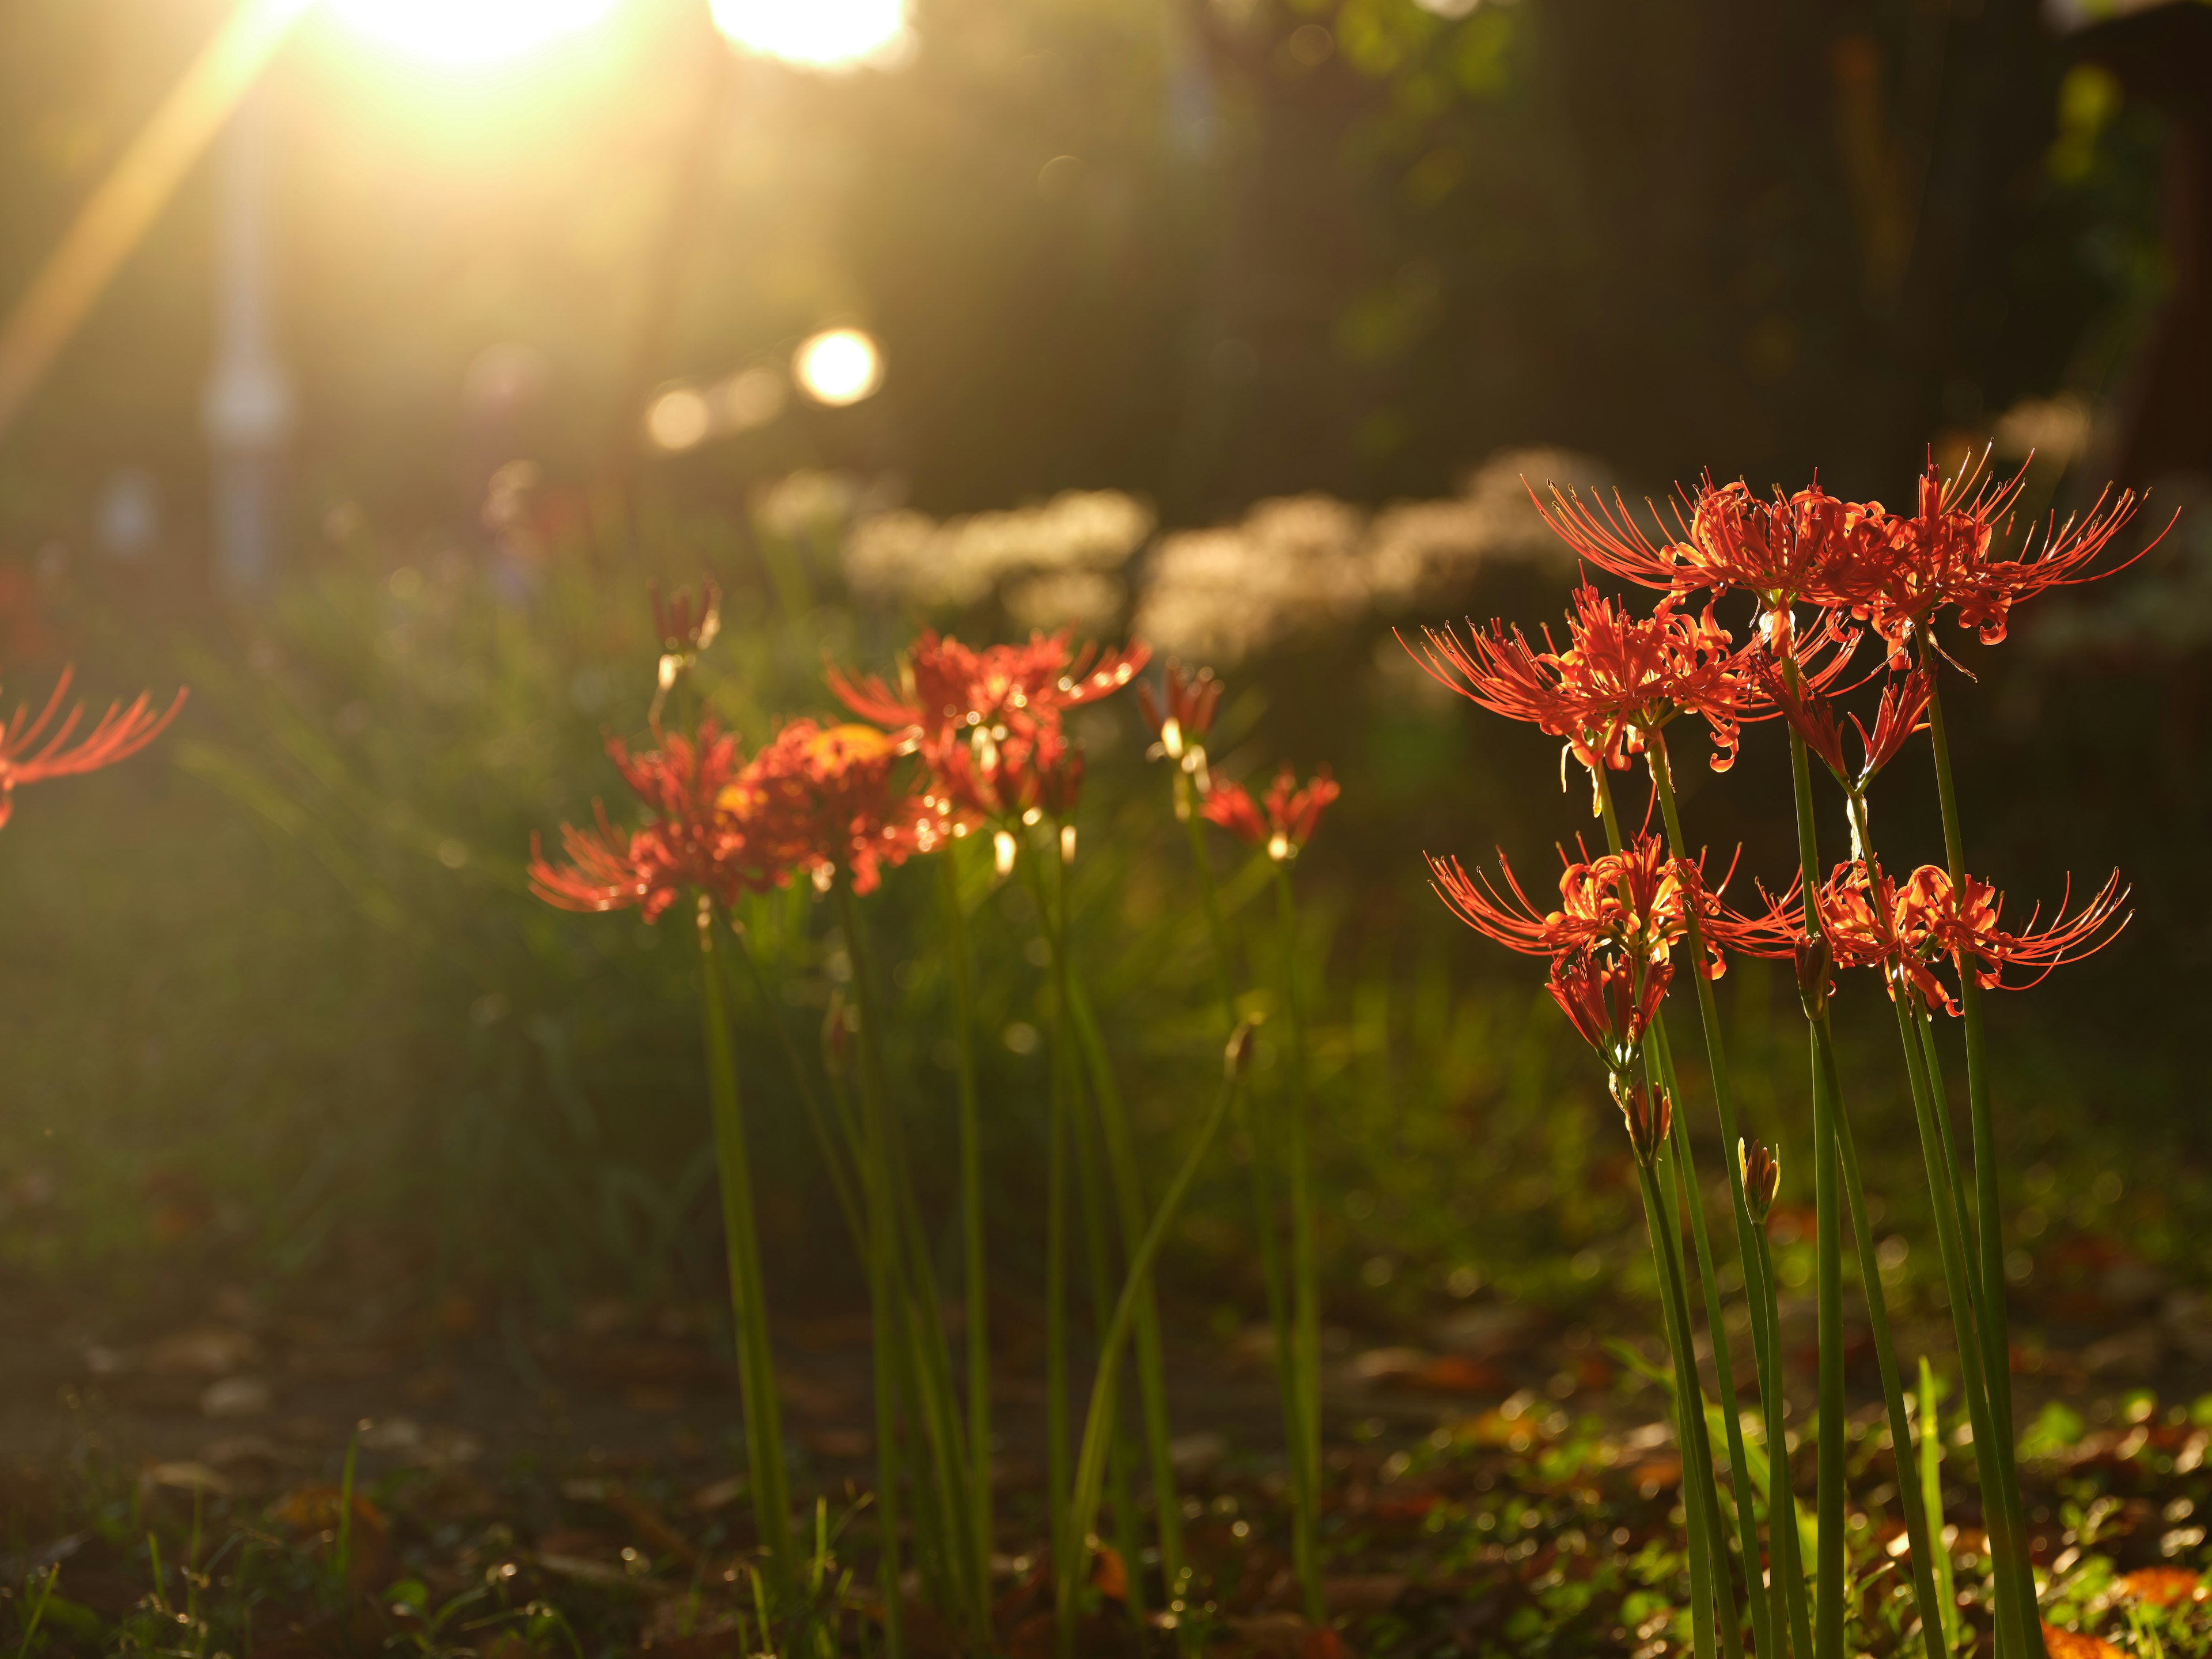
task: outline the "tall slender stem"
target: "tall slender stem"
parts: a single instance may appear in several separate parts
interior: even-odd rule
[[[1839,1081],[1836,1074],[1832,1035],[1825,1011],[1819,1025],[1821,1062],[1828,1075],[1828,1091],[1836,1106],[1833,1115],[1854,1239],[1890,1429],[1900,1507],[1904,1513],[1915,1592],[1928,1659],[1945,1659],[1945,1602],[1941,1596],[1935,1565],[1942,1540],[1931,1534],[1917,1463],[1913,1455],[1913,1431],[1906,1410],[1869,1212],[1848,1115],[1842,1108]]]
[[[2004,1243],[1981,991],[1972,971],[1961,969],[1960,981],[1975,1174],[1984,1359],[1993,1425],[2000,1435],[2004,1496],[2022,1552],[2026,1547],[2025,1518],[2015,1459]],[[1931,639],[1922,634],[1922,658],[1929,684],[1928,715],[1945,844],[1947,868],[1955,891],[1964,891],[1963,837],[1941,691],[1941,672]],[[2034,1601],[2033,1567],[2023,1554],[2018,1565],[2027,1601],[2021,1638],[2028,1659],[2041,1659],[2045,1645]]]
[[[1683,1460],[1683,1497],[1691,1581],[1693,1652],[1701,1659],[1710,1659],[1714,1651],[1714,1577],[1726,1567],[1719,1561],[1715,1521],[1701,1494],[1711,1480],[1711,1464],[1704,1430],[1702,1394],[1689,1325],[1686,1298],[1680,1293],[1670,1243],[1675,1224],[1650,1164],[1638,1160],[1638,1176],[1657,1273],[1662,1314],[1674,1370],[1678,1446]]]
[[[1307,1490],[1302,1465],[1294,1452],[1300,1436],[1295,1370],[1296,1363],[1273,1181],[1273,1146],[1258,1121],[1259,1110],[1253,1091],[1245,1088],[1237,1093],[1238,1126],[1251,1152],[1248,1170],[1256,1239],[1274,1351],[1273,1354],[1294,1511],[1312,1511],[1316,1496]],[[1179,769],[1174,778],[1176,816],[1185,825],[1211,942],[1223,1033],[1231,1030],[1237,1022],[1236,988],[1238,980],[1231,939],[1225,921],[1193,780]]]
[[[992,1492],[993,1437],[986,1215],[981,1121],[975,1047],[975,1017],[969,947],[956,863],[949,848],[940,865],[947,931],[945,951],[951,968],[958,1065],[959,1135],[966,1333],[968,1439],[972,1464],[970,1486],[974,1547],[987,1569],[995,1540]]]
[[[866,1139],[878,1170],[874,1192],[884,1206],[884,1224],[895,1243],[889,1282],[893,1295],[898,1379],[908,1392],[922,1446],[914,1462],[917,1555],[939,1605],[978,1639],[988,1640],[988,1559],[972,1548],[967,1459],[952,1382],[952,1366],[927,1235],[906,1172],[909,1165],[887,1077],[877,974],[864,921],[847,879],[840,877],[840,920],[851,963],[859,1030]]]
[[[1706,959],[1702,921],[1693,904],[1686,908],[1687,945],[1712,1083],[1746,1293],[1754,1322],[1763,1317],[1768,1297],[1740,1164],[1730,1154],[1740,1139],[1724,1039],[1711,981],[1704,970]],[[1666,830],[1670,854],[1680,861],[1690,859],[1671,776],[1671,760],[1662,731],[1650,733],[1649,764]],[[1735,1418],[1732,1367],[1717,1306],[1711,1313],[1717,1377],[1730,1402],[1730,1452],[1739,1467],[1742,1462],[1741,1431]],[[1759,1598],[1754,1597],[1754,1636],[1762,1652],[1772,1652],[1773,1632]],[[1744,1542],[1747,1574],[1755,1570],[1757,1551],[1748,1505],[1739,1504],[1744,1511]],[[1702,1212],[1697,1215],[1701,1264],[1705,1253]],[[1771,1443],[1780,1425],[1770,1419],[1765,1426]],[[1755,1360],[1763,1367],[1764,1346],[1754,1341]],[[1671,1057],[1661,1033],[1661,1054],[1671,1064]],[[1762,1413],[1769,1393],[1762,1376]]]
[[[1274,870],[1280,943],[1281,994],[1290,1048],[1290,1090],[1284,1137],[1289,1177],[1292,1232],[1291,1273],[1293,1345],[1298,1437],[1291,1455],[1303,1470],[1302,1497],[1294,1516],[1293,1554],[1308,1621],[1318,1629],[1327,1622],[1327,1611],[1318,1553],[1317,1515],[1321,1489],[1318,1272],[1315,1208],[1309,1140],[1310,1082],[1297,987],[1297,947],[1295,904],[1286,863],[1278,860]]]
[[[1721,1650],[1725,1659],[1741,1659],[1742,1638],[1730,1571],[1730,1527],[1720,1504],[1716,1466],[1700,1377],[1696,1368],[1693,1328],[1686,1299],[1687,1272],[1681,1253],[1679,1221],[1668,1230],[1668,1249],[1677,1290],[1684,1297],[1682,1314],[1685,1333],[1691,1333],[1690,1398],[1697,1408],[1698,1461],[1695,1490],[1706,1514],[1713,1568],[1712,1585]],[[1671,1158],[1674,1202],[1678,1211],[1689,1211],[1698,1203],[1692,1166],[1681,1152],[1687,1138],[1677,1115],[1672,1127]],[[1716,1319],[1710,1327],[1717,1354],[1725,1341],[1724,1332]],[[1729,1402],[1723,1399],[1715,1401],[1726,1423],[1730,1417]],[[1746,1555],[1746,1579],[1748,1585],[1755,1546]],[[1735,1490],[1747,1497],[1749,1488],[1747,1478]],[[1756,1525],[1748,1512],[1741,1517],[1747,1530]],[[1733,1443],[1741,1450],[1740,1422]],[[1708,1291],[1708,1305],[1717,1310],[1717,1303]]]
[[[1179,1493],[1173,1465],[1171,1425],[1166,1394],[1164,1345],[1154,1285],[1149,1275],[1139,1291],[1133,1343],[1150,1473],[1154,1491],[1156,1531],[1169,1611],[1179,1632],[1188,1629],[1178,1611],[1187,1589]],[[1115,1187],[1124,1255],[1133,1255],[1146,1224],[1141,1180],[1127,1107],[1080,976],[1071,972],[1072,1008],[1088,1066]]]
[[[1802,1553],[1802,1539],[1784,1414],[1775,1274],[1767,1234],[1763,1227],[1755,1238],[1764,1282],[1766,1286],[1764,1336],[1767,1356],[1762,1379],[1772,1391],[1765,1407],[1769,1431],[1770,1486],[1768,1497],[1770,1544],[1773,1559],[1770,1582],[1778,1591],[1793,1653],[1808,1659],[1814,1650]]]
[[[1069,1513],[1057,1528],[1077,1540],[1079,1548],[1087,1538],[1101,1498],[1112,1408],[1112,1382],[1135,1314],[1136,1285],[1149,1273],[1173,1222],[1243,1084],[1234,1070],[1223,1085],[1183,1164],[1161,1200],[1146,1234],[1132,1258],[1121,1296],[1101,1339],[1097,1375],[1089,1404]],[[1056,1619],[1061,1631],[1073,1631],[1081,1563],[1071,1556],[1069,1571],[1062,1572],[1055,1562]]]
[[[699,929],[702,1036],[706,1050],[743,1401],[747,1427],[749,1472],[757,1528],[780,1579],[788,1578],[795,1566],[789,1530],[789,1486],[784,1463],[780,1412],[756,1224],[749,1152],[716,945],[714,910],[702,902]]]
[[[1813,1094],[1819,1374],[1815,1568],[1817,1585],[1814,1659],[1842,1659],[1844,1568],[1845,1491],[1839,1171],[1837,1110],[1821,1029],[1809,1025]],[[1793,728],[1790,739],[1806,933],[1817,938],[1820,928],[1814,900],[1820,879],[1808,756],[1803,739]]]

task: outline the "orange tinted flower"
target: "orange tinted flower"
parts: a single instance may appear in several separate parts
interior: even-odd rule
[[[1540,913],[1522,890],[1501,852],[1499,864],[1510,900],[1486,877],[1471,878],[1456,860],[1429,860],[1434,889],[1451,909],[1483,934],[1525,954],[1552,956],[1609,948],[1638,961],[1670,962],[1674,945],[1686,936],[1693,908],[1708,936],[1708,959],[1701,971],[1717,978],[1723,963],[1711,936],[1711,921],[1723,915],[1716,893],[1706,890],[1698,865],[1669,857],[1660,837],[1641,834],[1621,853],[1564,863],[1559,908]]]
[[[1201,811],[1204,817],[1253,845],[1266,844],[1271,857],[1279,862],[1294,859],[1315,832],[1322,812],[1341,793],[1324,766],[1304,787],[1298,786],[1294,770],[1286,762],[1271,784],[1262,810],[1243,787],[1233,783],[1216,783],[1208,790]]]
[[[1109,695],[1133,679],[1149,657],[1147,648],[1137,644],[1119,653],[1103,653],[1096,645],[1073,648],[1065,630],[1054,635],[1035,634],[1026,644],[972,648],[954,639],[925,632],[909,655],[901,690],[895,691],[879,678],[853,678],[833,669],[827,678],[832,690],[853,712],[911,742],[933,775],[929,803],[956,831],[974,817],[1006,823],[1031,811],[1064,812],[1072,805],[1081,781],[1080,763],[1061,726],[1064,711]]]
[[[1985,645],[2005,638],[2011,606],[2048,588],[2080,584],[2126,568],[2141,552],[2101,570],[2090,568],[2134,515],[2139,501],[2132,491],[2106,492],[2083,514],[2048,523],[2039,543],[2014,557],[1992,557],[1992,549],[2010,527],[2009,514],[2024,487],[2025,473],[2002,486],[1986,477],[1978,463],[1946,481],[1931,459],[1918,483],[1915,514],[1887,520],[1883,545],[1862,570],[1847,599],[1852,610],[1889,644],[1893,662],[1903,664],[1911,629],[1930,625],[1940,609],[1954,608],[1960,625],[1976,629]]]
[[[47,702],[33,719],[21,704],[0,730],[0,826],[12,817],[13,792],[17,787],[90,773],[127,759],[150,744],[176,716],[186,697],[181,688],[167,709],[156,714],[146,693],[127,705],[111,704],[89,731],[71,744],[85,714],[81,703],[61,714],[74,671],[64,669]]]
[[[1673,969],[1664,962],[1639,965],[1615,957],[1585,951],[1562,956],[1554,962],[1546,988],[1576,1029],[1616,1076],[1632,1070],[1640,1055],[1642,1043],[1668,988]]]
[[[2085,957],[2111,943],[2130,918],[2118,908],[2128,896],[2116,872],[2071,918],[2066,916],[2064,898],[2052,923],[2039,931],[2034,926],[2040,908],[2032,913],[2027,929],[2009,933],[1999,926],[2003,896],[1990,884],[1966,875],[1963,892],[1954,888],[1946,870],[1926,865],[1915,871],[1898,896],[1899,932],[1923,952],[1948,954],[1963,973],[1971,957],[1977,981],[1984,988],[2022,988],[2035,984],[2057,967]],[[2008,985],[2003,975],[2011,969],[2031,970],[2033,978]],[[1945,998],[1947,1010],[1958,1010]]]
[[[1206,667],[1192,672],[1173,659],[1165,665],[1163,696],[1156,696],[1150,682],[1138,682],[1137,696],[1141,715],[1159,740],[1158,754],[1181,762],[1188,749],[1210,731],[1224,685]]]
[[[1425,630],[1425,648],[1418,653],[1432,678],[1496,713],[1531,723],[1562,739],[1585,768],[1623,769],[1644,749],[1646,735],[1686,714],[1703,718],[1714,744],[1713,769],[1724,771],[1735,761],[1741,720],[1771,712],[1749,672],[1751,647],[1739,652],[1708,609],[1695,618],[1681,611],[1677,594],[1662,596],[1650,617],[1638,617],[1585,582],[1574,594],[1567,649],[1559,650],[1546,629],[1544,651],[1537,651],[1520,631],[1497,622],[1463,640],[1448,630]]]
[[[825,728],[804,718],[787,724],[723,793],[720,802],[786,871],[805,872],[822,883],[841,868],[850,872],[854,891],[866,893],[879,884],[881,869],[939,845],[943,834],[939,815],[893,787],[893,771],[902,749],[898,738],[866,726],[848,724]]]
[[[1881,544],[1880,509],[1838,500],[1815,485],[1791,495],[1760,498],[1741,482],[1717,486],[1708,474],[1684,516],[1677,507],[1678,538],[1654,539],[1644,533],[1619,495],[1611,507],[1554,489],[1551,507],[1538,506],[1548,526],[1590,564],[1638,584],[1682,594],[1703,589],[1717,594],[1738,588],[1759,596],[1771,616],[1787,616],[1790,605],[1801,601],[1824,606],[1843,604],[1866,556]]]
[[[635,831],[618,830],[599,808],[595,830],[563,825],[561,836],[570,864],[556,867],[544,858],[534,836],[529,875],[533,892],[559,908],[587,912],[639,908],[647,921],[655,921],[685,891],[699,890],[727,905],[744,891],[771,885],[788,872],[772,849],[760,843],[744,814],[731,810],[724,799],[744,765],[734,736],[721,732],[711,716],[702,719],[694,737],[663,733],[659,749],[636,754],[612,738],[607,750],[629,787],[652,814],[648,824]]]

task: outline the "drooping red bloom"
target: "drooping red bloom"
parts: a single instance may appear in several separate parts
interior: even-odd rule
[[[1486,876],[1470,877],[1456,860],[1429,859],[1433,887],[1447,905],[1476,930],[1517,951],[1550,957],[1609,948],[1638,961],[1670,962],[1674,945],[1686,936],[1694,911],[1709,948],[1699,972],[1717,978],[1724,966],[1711,924],[1726,914],[1718,902],[1718,890],[1707,890],[1699,865],[1668,856],[1661,837],[1644,833],[1620,853],[1564,862],[1559,908],[1540,913],[1527,896],[1501,852],[1499,868],[1510,900]]]
[[[1574,757],[1594,773],[1601,764],[1619,771],[1645,748],[1646,736],[1686,714],[1704,719],[1714,745],[1711,767],[1720,772],[1733,764],[1742,721],[1773,712],[1752,671],[1757,644],[1738,649],[1708,608],[1696,617],[1685,613],[1674,592],[1661,598],[1650,617],[1638,617],[1585,582],[1574,593],[1567,649],[1558,649],[1546,629],[1544,650],[1538,651],[1520,631],[1496,621],[1463,639],[1449,630],[1425,629],[1425,649],[1415,653],[1432,678],[1496,713],[1528,722],[1565,741]],[[1820,684],[1840,669],[1840,659],[1810,676]],[[1814,641],[1808,641],[1800,660],[1809,659]]]
[[[1617,1077],[1636,1065],[1646,1034],[1668,988],[1673,969],[1668,962],[1640,963],[1599,951],[1571,952],[1555,960],[1547,983],[1547,990],[1577,1030]]]
[[[788,723],[720,797],[724,809],[744,824],[783,871],[807,872],[821,883],[842,868],[850,872],[854,891],[866,893],[879,884],[881,870],[940,844],[942,819],[918,799],[896,789],[892,773],[902,750],[899,739],[870,726],[849,724],[824,728],[804,718]]]
[[[1855,714],[1850,718],[1858,734],[1863,757],[1856,773],[1845,763],[1841,732],[1832,700],[1818,690],[1801,683],[1794,687],[1787,676],[1771,666],[1761,670],[1760,685],[1814,756],[1820,758],[1847,791],[1862,792],[1911,737],[1926,727],[1925,713],[1931,695],[1931,681],[1924,665],[1888,681],[1881,692],[1871,733]]]
[[[957,833],[973,817],[1007,823],[1031,811],[1065,812],[1081,784],[1080,761],[1062,727],[1066,710],[1109,696],[1131,681],[1150,657],[1147,648],[1137,643],[1115,654],[1091,645],[1074,648],[1066,631],[1035,635],[1024,644],[973,648],[947,636],[925,632],[908,656],[901,690],[894,690],[878,677],[854,678],[832,667],[827,677],[831,690],[853,712],[911,743],[932,774],[929,803]]]
[[[143,693],[127,705],[112,702],[88,732],[71,744],[85,714],[82,703],[61,713],[74,672],[64,667],[47,702],[33,719],[21,704],[0,728],[0,827],[12,817],[14,790],[20,786],[88,774],[125,760],[149,745],[175,719],[187,695],[181,688],[166,710],[155,714],[149,696]]]
[[[1158,740],[1158,753],[1171,760],[1182,761],[1188,750],[1211,730],[1224,684],[1207,667],[1191,672],[1172,658],[1165,665],[1163,696],[1157,697],[1149,681],[1138,681],[1137,696],[1141,715]]]
[[[777,882],[789,868],[757,835],[749,814],[732,809],[726,797],[745,768],[735,736],[723,732],[708,715],[692,736],[662,732],[659,749],[634,753],[617,739],[609,739],[607,751],[629,787],[652,816],[646,826],[632,831],[616,828],[599,808],[594,830],[562,825],[562,838],[570,864],[557,867],[544,858],[534,836],[529,879],[537,896],[562,908],[594,913],[636,907],[647,922],[655,921],[686,891],[703,892],[722,904]]]
[[[1211,787],[1201,808],[1202,816],[1252,845],[1266,845],[1271,857],[1280,863],[1295,858],[1311,837],[1325,809],[1338,798],[1342,791],[1323,766],[1304,787],[1298,786],[1294,769],[1287,762],[1280,769],[1264,798],[1264,811],[1240,785],[1218,781]]]
[[[2077,585],[2125,568],[2149,548],[2101,569],[2090,568],[2137,511],[2138,500],[2132,490],[2107,491],[2085,514],[2047,523],[2039,541],[2014,557],[1992,557],[1992,550],[2010,528],[2010,514],[2025,484],[2024,472],[2002,485],[1988,477],[1978,462],[1946,480],[1931,459],[1917,487],[1917,510],[1911,516],[1887,518],[1882,545],[1864,563],[1845,599],[1851,610],[1889,645],[1893,663],[1903,665],[1911,629],[1929,626],[1941,609],[1954,609],[1960,626],[1976,629],[1985,645],[2003,641],[2012,605],[2054,586]]]
[[[696,602],[688,589],[678,589],[665,596],[658,582],[653,584],[650,595],[656,633],[662,652],[680,657],[692,656],[709,647],[719,633],[721,594],[718,585],[711,577],[704,580]]]

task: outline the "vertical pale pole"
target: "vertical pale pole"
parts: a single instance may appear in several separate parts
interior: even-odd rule
[[[216,573],[223,588],[235,597],[246,597],[265,587],[275,573],[278,556],[280,459],[293,422],[293,396],[273,338],[270,268],[269,112],[265,91],[246,94],[232,117],[217,158],[215,270],[215,356],[202,407],[212,465],[212,517]]]

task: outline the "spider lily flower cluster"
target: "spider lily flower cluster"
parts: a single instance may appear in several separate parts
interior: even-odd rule
[[[2082,904],[2007,929],[1998,890],[1967,872],[1942,714],[1939,625],[1946,615],[1992,647],[2004,640],[2014,605],[2050,588],[2094,580],[2132,561],[2105,558],[2136,513],[2132,494],[2107,492],[2086,515],[2012,535],[2021,481],[1997,483],[1975,465],[1948,478],[1929,465],[1905,514],[1808,489],[1766,496],[1707,478],[1649,531],[1623,501],[1588,501],[1556,491],[1539,511],[1586,565],[1659,593],[1647,612],[1583,584],[1572,594],[1565,640],[1536,647],[1516,628],[1428,631],[1413,654],[1435,678],[1490,711],[1538,726],[1589,773],[1608,850],[1565,859],[1556,908],[1534,903],[1502,857],[1495,879],[1448,858],[1428,860],[1435,890],[1471,927],[1513,950],[1548,959],[1550,994],[1602,1063],[1641,1174],[1684,1448],[1693,1633],[1700,1657],[1741,1650],[1743,1606],[1757,1653],[1841,1659],[1845,1598],[1841,1249],[1848,1212],[1883,1382],[1921,1640],[1930,1659],[1946,1659],[1958,1611],[1937,1601],[1940,1506],[1923,1492],[1829,1022],[1837,970],[1875,969],[1894,1012],[1923,1145],[1990,1545],[1989,1620],[1997,1659],[2040,1659],[2043,1644],[2014,1459],[2003,1254],[1981,991],[2025,988],[2110,942],[2126,920],[2117,873]],[[1815,1557],[1809,1594],[1784,1438],[1776,1289],[1765,1232],[1782,1170],[1771,1144],[1741,1137],[1712,982],[1731,953],[1793,962],[1812,1048],[1811,1166],[1814,1174],[1820,1356]],[[1685,840],[1674,788],[1668,728],[1686,715],[1704,723],[1717,771],[1734,763],[1745,724],[1779,717],[1790,744],[1801,860],[1785,890],[1741,912],[1729,907]],[[1717,1277],[1665,1023],[1665,1001],[1685,959],[1695,989],[1730,1199],[1773,1482],[1761,1503],[1747,1476]],[[1936,769],[1946,858],[1893,875],[1874,846],[1869,799],[1875,781],[1924,732]],[[1685,1226],[1702,1290],[1736,1502],[1724,1512],[1705,1421]],[[1972,1128],[1970,1156],[1946,1128],[1936,1012],[1963,1024]],[[1853,714],[1853,757],[1834,700],[1856,646],[1871,638],[1882,659],[1871,728]],[[1850,857],[1821,869],[1811,779],[1816,759],[1843,795],[1851,830]],[[1663,831],[1623,837],[1608,779],[1643,760]],[[1749,597],[1752,623],[1741,644],[1717,618],[1723,601]]]
[[[1084,756],[1068,717],[1135,683],[1148,659],[1143,647],[1077,646],[1065,633],[980,647],[927,632],[892,674],[830,667],[824,686],[847,718],[790,720],[751,752],[704,708],[686,729],[665,724],[715,634],[716,595],[654,604],[662,652],[647,747],[611,738],[607,752],[638,813],[620,823],[603,805],[592,823],[562,827],[558,860],[533,842],[533,890],[555,906],[587,913],[635,909],[648,923],[677,911],[696,921],[709,1097],[722,1190],[753,1508],[772,1591],[797,1630],[805,1618],[730,1000],[738,964],[766,989],[740,921],[750,896],[798,884],[833,902],[850,967],[850,1000],[832,1006],[823,1064],[805,1062],[794,1042],[783,1044],[831,1184],[865,1267],[875,1317],[877,1492],[882,1635],[890,1653],[906,1650],[904,1594],[908,1566],[963,1651],[1001,1651],[993,1559],[1002,1559],[993,1504],[991,1298],[969,945],[976,883],[962,879],[963,844],[988,842],[1003,883],[1019,872],[1048,947],[1041,999],[1054,1040],[1045,1206],[1051,1559],[1064,1649],[1093,1593],[1094,1525],[1109,1505],[1109,1459],[1132,1437],[1116,1431],[1115,1404],[1131,1370],[1141,1403],[1152,1542],[1118,1456],[1112,1459],[1116,1549],[1123,1564],[1158,1559],[1158,1624],[1192,1631],[1196,1593],[1180,1553],[1180,1504],[1151,1273],[1184,1194],[1230,1112],[1246,1100],[1251,1024],[1237,1008],[1234,951],[1217,935],[1229,1069],[1175,1176],[1149,1196],[1111,1058],[1089,1010],[1070,924]],[[884,1002],[862,902],[893,870],[935,855],[958,1078],[963,1355],[953,1351],[930,1234],[907,1164],[904,1113],[884,1057]],[[1262,850],[1281,895],[1286,944],[1296,936],[1286,867],[1313,836],[1338,786],[1285,770],[1256,802],[1241,785],[1215,778],[1204,754],[1223,687],[1205,672],[1171,666],[1159,689],[1140,688],[1144,715],[1176,766],[1177,816],[1190,828],[1210,915],[1218,921],[1201,826],[1208,822]],[[1319,1504],[1317,1300],[1301,1057],[1285,1106],[1294,1289],[1285,1315],[1285,1431],[1301,1501],[1301,1578],[1315,1619],[1325,1619],[1311,1522]],[[1088,1241],[1098,1370],[1079,1420],[1072,1409],[1072,1189],[1080,1190],[1082,1215],[1119,1221],[1118,1237]],[[1123,1570],[1119,1596],[1141,1621],[1144,1575]],[[1277,1213],[1262,1205],[1270,1261],[1280,1266]],[[1296,1050],[1296,988],[1280,989]]]

